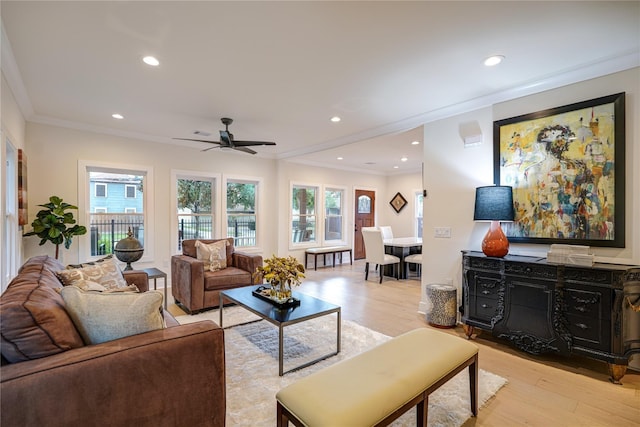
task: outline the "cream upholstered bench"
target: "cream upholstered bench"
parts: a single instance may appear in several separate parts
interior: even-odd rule
[[[317,257],[322,254],[324,258],[324,263],[326,266],[326,255],[331,254],[333,257],[333,267],[335,267],[335,263],[336,255],[338,254],[342,255],[343,252],[349,252],[351,266],[353,264],[353,260],[352,249],[348,246],[330,246],[326,247],[322,247],[308,248],[305,251],[305,268],[307,268],[308,258],[309,254],[314,256],[314,270],[317,270]]]
[[[477,416],[478,372],[478,349],[476,345],[456,336],[426,328],[419,328],[394,338],[370,350],[326,368],[301,379],[280,390],[277,394],[277,426],[284,427],[291,421],[294,425],[315,427],[326,426],[382,426],[387,425],[417,404],[417,426],[427,426],[428,396],[465,368],[469,366],[471,412]]]

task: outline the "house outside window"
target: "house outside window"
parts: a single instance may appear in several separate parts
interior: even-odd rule
[[[291,202],[291,243],[296,244],[296,243],[317,242],[316,223],[317,219],[316,210],[316,202],[319,191],[318,187],[313,186],[297,185],[292,185]]]
[[[135,198],[136,196],[136,186],[134,185],[125,185],[125,197],[128,198]]]
[[[89,259],[113,253],[116,243],[120,240],[127,237],[129,229],[145,248],[145,257],[152,256],[152,244],[149,240],[152,234],[148,226],[149,220],[144,207],[153,191],[152,184],[151,170],[146,168],[134,169],[129,169],[125,167],[102,164],[92,164],[80,161],[79,166],[79,178],[84,181],[85,197],[79,197],[79,212],[85,212],[86,220],[79,219],[79,223],[85,225],[88,230],[88,239],[80,239],[81,259]]]
[[[107,197],[107,185],[103,183],[95,183],[95,197]]]
[[[226,207],[227,237],[234,237],[236,247],[253,247],[258,245],[257,237],[258,235],[258,221],[259,217],[258,206],[258,181],[230,179],[228,179],[226,186]]]

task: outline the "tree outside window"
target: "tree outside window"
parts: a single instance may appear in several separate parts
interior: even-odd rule
[[[292,243],[308,242],[312,242],[316,241],[316,195],[318,191],[318,187],[313,187],[294,185],[292,191]]]
[[[212,209],[213,191],[214,186],[212,180],[186,179],[178,178],[177,183],[178,235],[179,249],[183,239],[211,239],[214,235],[213,221],[214,217]]]
[[[240,247],[257,246],[256,233],[257,213],[256,208],[257,194],[257,182],[227,181],[227,236],[235,238],[235,246]]]

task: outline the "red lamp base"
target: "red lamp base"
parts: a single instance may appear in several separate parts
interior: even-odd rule
[[[495,257],[503,257],[508,254],[509,244],[508,240],[501,228],[499,221],[492,221],[489,229],[482,242],[482,251],[486,256]]]

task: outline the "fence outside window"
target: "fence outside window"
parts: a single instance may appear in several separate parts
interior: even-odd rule
[[[144,215],[141,213],[136,214],[128,213],[90,213],[90,222],[91,256],[98,256],[112,254],[116,244],[120,240],[127,237],[129,228],[131,228],[134,237],[138,239],[144,248]]]
[[[180,215],[178,225],[178,249],[182,251],[182,241],[186,239],[213,239],[212,219],[210,215],[206,216],[202,215]],[[227,237],[234,237],[234,245],[237,247],[250,246],[256,246],[256,220],[255,215],[229,215],[227,222]]]

